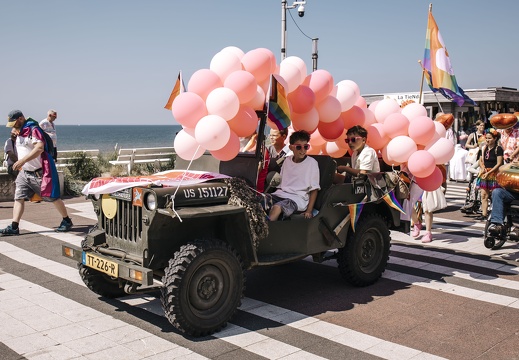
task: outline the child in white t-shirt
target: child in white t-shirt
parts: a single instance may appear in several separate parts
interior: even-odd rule
[[[338,174],[335,174],[334,181],[335,184],[343,183],[346,177],[343,173],[345,172],[354,177],[360,174],[364,174],[376,172],[380,172],[380,167],[377,154],[375,150],[366,144],[368,134],[367,130],[358,125],[352,127],[347,131],[345,140],[353,152],[351,158],[352,166],[345,165],[341,165],[337,167]]]
[[[281,215],[287,217],[296,211],[304,211],[304,217],[308,219],[313,217],[312,211],[317,197],[317,193],[320,188],[319,181],[320,176],[318,164],[316,160],[306,154],[309,147],[310,134],[305,131],[296,131],[289,138],[290,143],[289,147],[293,154],[286,159],[283,164],[280,172],[281,180],[277,190],[272,195],[272,199],[274,203],[269,213],[269,219],[272,221],[278,220]]]

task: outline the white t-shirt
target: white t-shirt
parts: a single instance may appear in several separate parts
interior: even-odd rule
[[[35,144],[42,141],[33,136],[31,137],[26,137],[18,136],[16,142],[16,146],[18,154],[18,158],[21,159],[28,155],[34,148]],[[27,171],[34,171],[42,168],[41,156],[36,157],[36,158],[29,161],[23,165],[23,169]]]
[[[313,190],[320,189],[319,180],[320,180],[319,167],[317,161],[308,155],[302,162],[296,164],[293,160],[293,156],[289,156],[283,163],[280,174],[281,178],[280,184],[277,189],[273,194],[282,198],[294,200],[298,207],[298,211],[305,211],[308,205],[309,199],[309,193]]]
[[[365,144],[360,154],[357,154],[357,150],[353,152],[351,157],[352,163],[352,168],[359,170],[365,170],[369,172],[369,173],[374,172],[380,172],[380,167],[376,151],[372,148]]]
[[[57,147],[57,135],[54,123],[49,121],[47,118],[42,120],[39,124],[42,129],[48,134],[53,141],[54,147]]]

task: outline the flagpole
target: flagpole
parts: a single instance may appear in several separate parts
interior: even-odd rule
[[[419,99],[419,103],[423,105],[422,103],[423,85],[424,77],[424,73],[425,69],[423,68],[422,61],[420,60],[418,60],[418,62],[420,65],[422,69],[422,73],[420,85]]]

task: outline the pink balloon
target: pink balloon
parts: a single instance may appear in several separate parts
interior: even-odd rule
[[[334,86],[334,82],[332,76],[328,71],[319,69],[313,72],[306,77],[303,84],[309,87],[314,91],[316,98],[316,103],[322,101],[332,90]]]
[[[340,137],[344,131],[344,127],[342,119],[338,118],[336,121],[328,123],[320,121],[319,122],[317,129],[322,137],[323,138],[328,141],[334,141]]]
[[[307,152],[308,155],[318,155],[322,153],[322,148],[325,147],[326,147],[326,141],[324,144],[320,145],[311,145],[309,150]]]
[[[194,128],[199,119],[208,114],[206,106],[204,100],[198,95],[194,93],[190,92],[185,92],[178,95],[175,99],[172,104],[172,113],[176,121],[182,125],[186,127]]]
[[[200,119],[195,128],[195,138],[200,145],[211,151],[218,150],[222,148],[228,143],[231,131],[226,120],[217,115],[208,115]]]
[[[419,150],[411,154],[407,162],[408,169],[414,176],[424,178],[430,176],[436,168],[435,159],[428,151],[423,150]]]
[[[306,78],[307,74],[307,68],[305,62],[300,58],[296,56],[290,56],[286,58],[280,63],[290,63],[295,65],[299,70],[302,76],[302,81]]]
[[[279,74],[286,80],[287,84],[286,90],[287,94],[295,90],[302,83],[304,79],[303,75],[297,66],[289,62],[282,61],[280,65],[280,69]]]
[[[390,139],[386,134],[383,128],[383,124],[376,123],[369,126],[366,130],[368,131],[368,135],[366,143],[371,147],[376,150],[380,150],[386,146]]]
[[[258,85],[257,84],[256,91],[256,92],[253,98],[249,102],[242,104],[249,107],[250,107],[255,110],[263,110],[264,107],[266,102],[266,98],[265,93],[262,88]]]
[[[438,189],[441,185],[443,181],[443,176],[441,172],[441,170],[436,167],[435,168],[431,175],[423,178],[417,177],[414,179],[420,188],[421,188],[425,191],[434,191]]]
[[[179,131],[175,137],[174,142],[174,146],[176,154],[181,158],[188,161],[192,160],[197,159],[203,155],[206,149],[198,144],[194,136],[194,130],[192,129],[184,128],[183,130]]]
[[[218,75],[223,83],[229,74],[235,71],[242,70],[242,66],[239,58],[236,54],[232,52],[227,51],[217,53],[212,59],[210,63],[210,69]]]
[[[240,148],[240,141],[238,135],[231,131],[230,135],[229,140],[225,146],[219,150],[211,151],[212,156],[221,161],[227,161],[231,160],[236,157],[239,152]]]
[[[409,121],[407,117],[399,113],[394,113],[387,116],[383,124],[384,130],[389,137],[392,138],[402,135],[407,136],[408,134]]]
[[[188,88],[189,92],[192,92],[197,94],[205,101],[209,93],[213,90],[219,87],[224,86],[219,76],[214,71],[207,69],[200,69],[193,74],[190,79],[188,83]]]
[[[319,122],[319,115],[316,109],[313,108],[308,112],[301,114],[294,112],[291,115],[292,125],[295,130],[305,130],[309,132],[309,133],[313,133],[317,127]]]
[[[328,142],[325,149],[327,154],[333,158],[339,158],[345,156],[347,152],[347,150],[340,147],[334,142]]]
[[[422,105],[418,103],[411,103],[407,105],[400,112],[404,115],[411,121],[415,118],[419,116],[427,116],[427,112],[426,108]]]
[[[398,136],[389,141],[387,145],[387,153],[388,157],[393,159],[398,162],[402,163],[407,162],[409,158],[413,153],[417,151],[417,146],[415,142],[411,138],[407,136]]]
[[[244,69],[252,74],[256,79],[258,83],[259,83],[266,79],[270,75],[271,71],[271,58],[268,53],[263,50],[258,49],[254,49],[246,53],[241,60]]]
[[[235,54],[241,61],[241,59],[244,55],[244,52],[239,48],[235,46],[229,46],[221,50],[221,52],[231,52]]]
[[[400,111],[400,107],[397,102],[393,99],[384,99],[379,102],[376,107],[374,113],[378,123],[383,123],[387,116],[388,116],[393,113],[399,113]]]
[[[322,137],[319,131],[319,129],[317,129],[311,134],[310,143],[313,146],[321,146],[323,145],[328,141]]]
[[[434,127],[435,129],[434,123],[431,119],[426,116],[417,116],[410,122],[408,130],[409,137],[410,137],[414,140],[416,144],[425,145],[429,143],[432,138],[434,134]]]
[[[372,124],[376,123],[377,122],[374,114],[370,109],[366,108],[362,108],[362,111],[363,109],[365,119],[363,124],[360,125],[362,126],[366,129]]]
[[[301,113],[305,113],[311,110],[315,105],[315,95],[313,91],[309,87],[304,85],[300,85],[292,92],[288,94],[288,99],[292,106],[294,112]]]
[[[227,120],[232,119],[237,113],[239,109],[240,104],[239,99],[235,92],[228,88],[223,87],[221,88],[217,88],[210,92],[206,100],[206,105],[208,113],[213,115],[217,115]]]
[[[374,114],[375,112],[375,110],[377,106],[380,102],[380,100],[375,100],[377,101],[373,101],[368,107],[368,109],[370,109]]]
[[[256,50],[265,53],[269,58],[270,62],[269,71],[269,75],[275,72],[278,67],[275,55],[274,54],[270,49],[264,48],[259,48]],[[279,74],[279,71],[276,73]]]
[[[455,152],[454,144],[447,138],[441,137],[436,142],[425,147],[425,148],[435,159],[437,164],[444,164],[450,161]]]
[[[364,97],[360,96],[357,100],[354,105],[364,109],[364,108],[368,108],[367,103]]]
[[[434,127],[435,127],[435,131],[439,136],[440,137],[445,137],[446,135],[446,130],[444,126],[444,125],[437,121],[433,121]]]
[[[343,121],[345,130],[346,129],[348,129],[354,126],[359,125],[363,125],[365,121],[365,114],[362,108],[355,106],[353,106],[353,107],[346,111],[341,113],[341,117]]]
[[[257,88],[257,84],[256,80],[252,74],[248,72],[243,70],[239,70],[232,73],[228,75],[224,82],[224,86],[234,91],[238,97],[240,104],[246,103],[252,100],[256,94]]]
[[[388,156],[387,151],[387,147],[383,147],[381,150],[381,153],[383,161],[387,164],[391,166],[398,166],[402,164],[403,163],[398,162],[392,158]]]
[[[357,84],[350,80],[343,80],[338,83],[336,87],[337,89],[335,95],[341,104],[341,112],[347,111],[354,105],[360,96],[360,92],[359,88]]]
[[[258,123],[258,117],[254,109],[244,105],[241,105],[239,111],[235,117],[228,121],[228,124],[231,130],[239,137],[247,137],[254,133],[257,127]]]
[[[339,118],[341,114],[341,105],[338,99],[328,94],[322,101],[317,103],[315,107],[319,114],[319,121],[328,123],[333,122]]]

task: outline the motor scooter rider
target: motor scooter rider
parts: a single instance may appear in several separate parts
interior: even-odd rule
[[[493,190],[492,195],[492,208],[489,221],[488,233],[492,236],[496,236],[505,235],[505,228],[504,223],[507,213],[507,209],[514,200],[519,200],[519,192],[508,190],[502,187],[500,187]],[[519,239],[519,230],[516,226],[512,231],[513,236]],[[509,165],[504,165],[498,170],[501,171],[511,165]],[[513,165],[519,165],[516,161]]]

